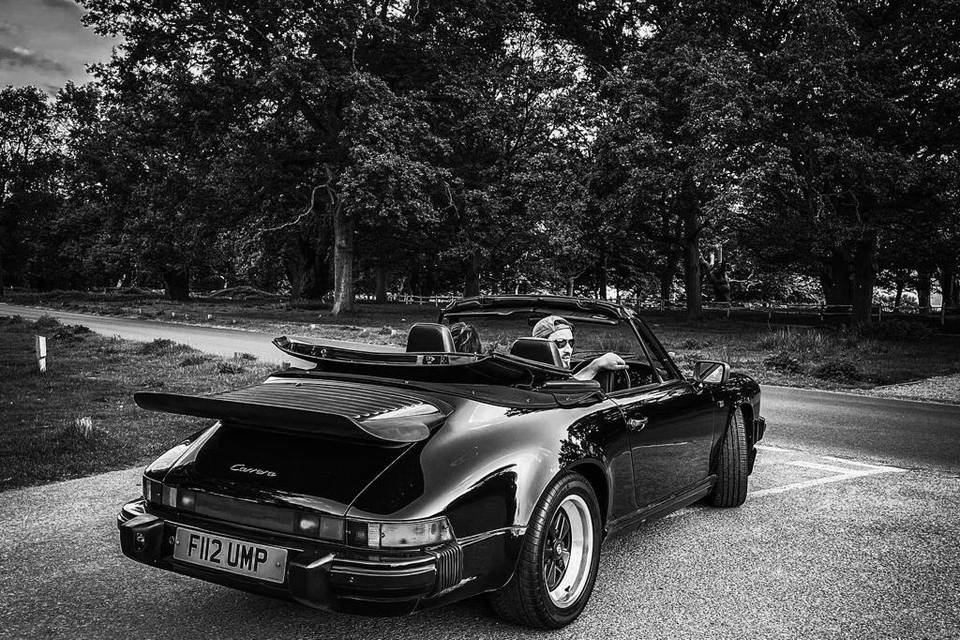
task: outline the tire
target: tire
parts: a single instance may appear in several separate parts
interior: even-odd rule
[[[717,507],[738,507],[746,501],[749,469],[749,454],[744,426],[739,410],[734,408],[729,415],[725,432],[717,454],[715,469],[717,480],[708,499],[711,505]]]
[[[557,477],[541,498],[530,520],[524,539],[516,571],[507,586],[487,597],[498,616],[516,624],[543,629],[555,629],[567,625],[578,617],[586,605],[594,587],[599,562],[601,535],[601,521],[598,503],[594,490],[584,477],[574,472],[566,472]]]

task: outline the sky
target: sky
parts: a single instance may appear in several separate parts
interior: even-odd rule
[[[91,79],[85,70],[85,65],[107,60],[117,40],[100,37],[80,22],[83,11],[73,0],[0,0],[0,87],[34,85],[52,95],[70,80],[80,84]]]

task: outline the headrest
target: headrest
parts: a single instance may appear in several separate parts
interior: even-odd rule
[[[452,353],[456,351],[453,338],[449,328],[445,325],[433,323],[418,323],[413,325],[409,331],[406,349],[407,352],[431,352]]]
[[[514,342],[510,349],[510,355],[532,360],[562,368],[564,366],[558,348],[554,342],[545,338],[521,337]]]

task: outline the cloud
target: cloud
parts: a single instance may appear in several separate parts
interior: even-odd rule
[[[41,0],[41,4],[53,9],[67,12],[73,15],[82,15],[83,11],[74,0]]]
[[[23,67],[33,68],[44,71],[66,75],[70,72],[63,64],[22,47],[7,47],[0,44],[0,66]]]

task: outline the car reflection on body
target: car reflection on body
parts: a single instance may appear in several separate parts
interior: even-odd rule
[[[314,369],[279,371],[257,386],[205,397],[143,392],[135,400],[144,408],[212,419],[217,421],[160,456],[143,474],[143,495],[124,506],[118,518],[122,552],[140,562],[228,586],[296,600],[317,608],[375,615],[401,614],[485,593],[497,614],[515,623],[542,628],[558,628],[574,620],[588,603],[596,577],[601,543],[606,537],[704,498],[719,508],[742,505],[763,426],[758,384],[717,361],[697,363],[693,377],[684,377],[649,328],[629,310],[607,302],[550,296],[503,296],[455,300],[441,313],[438,323],[413,325],[405,352],[377,353],[279,338],[273,343],[285,353],[315,363]],[[585,381],[574,379],[551,341],[527,337],[534,322],[548,315],[561,315],[576,327],[578,348],[573,370],[603,351],[616,351],[630,367]],[[469,322],[482,337],[483,353],[457,353],[448,325]]]

